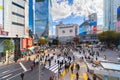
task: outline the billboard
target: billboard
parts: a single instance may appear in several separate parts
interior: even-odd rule
[[[31,38],[27,38],[27,47],[32,47],[33,45],[33,39]]]
[[[117,9],[117,20],[120,21],[120,5]]]
[[[23,39],[22,40],[22,48],[27,48],[27,39],[25,38]]]
[[[118,21],[116,25],[116,32],[120,32],[120,21]]]
[[[4,28],[3,27],[3,0],[0,0],[0,29]]]

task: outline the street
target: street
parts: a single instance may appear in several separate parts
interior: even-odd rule
[[[86,66],[85,60],[80,61],[82,60],[81,59],[82,55],[84,58],[84,54],[80,49],[81,53],[77,52],[79,51],[71,50],[73,51],[68,53],[70,54],[67,54],[67,56],[62,53],[65,53],[60,51],[61,49],[57,48],[59,49],[51,50],[47,54],[43,56],[43,60],[44,62],[47,58],[48,60],[49,61],[45,62],[45,66],[41,61],[38,65],[36,64],[34,68],[32,69],[34,70],[31,70],[30,65],[33,61],[25,61],[12,64],[8,65],[7,65],[0,67],[0,80],[22,80],[21,75],[21,73],[24,73],[24,80],[48,80],[51,78],[49,77],[54,77],[55,80],[61,79],[62,80],[74,80],[76,77],[76,73],[78,72],[79,74],[79,80],[87,79],[88,77],[92,80],[92,75],[88,75],[87,68],[87,64]],[[100,52],[100,57],[99,55],[98,60],[103,60],[103,56],[106,55],[108,61],[112,61],[117,62],[118,53],[115,52],[107,49],[106,51],[102,52]],[[66,66],[66,62],[70,63],[71,64],[68,70],[70,71],[66,71],[65,66]],[[76,65],[79,64],[80,68],[80,69],[81,70],[77,71],[76,70]],[[71,73],[71,70],[69,70],[74,63],[74,66],[73,73]],[[98,51],[98,49],[96,48],[94,48],[94,51]],[[68,56],[72,58],[70,61],[68,58]],[[71,57],[75,56],[75,60]],[[85,52],[86,56],[88,53],[89,52]],[[84,50],[87,50],[87,48],[84,48]],[[66,52],[68,51],[66,50],[62,50]],[[60,63],[63,62],[63,64]],[[59,70],[61,72],[59,73]],[[58,75],[60,74],[61,74],[62,75]],[[49,57],[48,55],[49,53]],[[50,62],[49,60],[50,58]],[[58,62],[59,60],[59,64]],[[95,69],[97,69],[96,67]],[[89,63],[88,64],[89,66]]]

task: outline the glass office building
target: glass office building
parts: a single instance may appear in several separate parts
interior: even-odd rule
[[[35,12],[34,17],[34,31],[35,39],[39,39],[37,38],[47,36],[49,35],[49,27],[53,26],[52,25],[52,21],[51,10],[52,5],[51,4],[51,0],[36,0],[35,5],[35,7],[34,14]]]

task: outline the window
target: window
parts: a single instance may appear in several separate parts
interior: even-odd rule
[[[12,14],[23,18],[26,16],[13,12],[12,13]]]
[[[64,29],[62,32],[63,33],[65,33]]]
[[[71,33],[74,31],[71,29],[70,32]]]
[[[12,22],[12,24],[22,26],[23,26],[25,25],[20,23],[14,22]]]
[[[12,2],[12,4],[20,8],[24,9],[24,7],[14,2]]]

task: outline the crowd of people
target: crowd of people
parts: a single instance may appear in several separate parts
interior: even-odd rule
[[[48,64],[49,64],[49,68],[51,65],[51,63],[54,59],[55,63],[59,64],[58,65],[58,72],[59,76],[61,75],[63,67],[64,69],[69,71],[70,68],[71,73],[74,73],[74,65],[76,70],[75,72],[76,76],[76,80],[79,80],[79,77],[80,65],[76,63],[75,59],[76,60],[75,54],[74,56],[73,53],[74,52],[76,51],[80,53],[78,54],[82,54],[84,55],[80,58],[84,61],[84,59],[89,60],[92,64],[93,60],[98,60],[99,55],[100,57],[100,53],[99,51],[95,51],[93,47],[83,48],[75,48],[72,46],[66,46],[64,47],[59,47],[50,49],[50,51],[52,51],[54,52],[50,54],[48,53],[49,54],[42,53],[42,55],[40,54],[37,55],[35,59],[34,59],[30,65],[31,70],[33,70],[34,66],[39,64],[43,66],[43,69],[45,69],[45,65]],[[53,75],[48,79],[50,80],[54,80],[54,76]],[[62,56],[63,58],[64,56],[63,60],[59,60],[58,58]],[[59,50],[59,53],[55,51],[57,50],[55,49]],[[104,55],[104,59],[106,59],[106,55]],[[54,57],[57,56],[57,59]],[[73,61],[72,63],[70,62]],[[67,61],[66,59],[67,57]],[[64,68],[63,66],[64,64]]]

